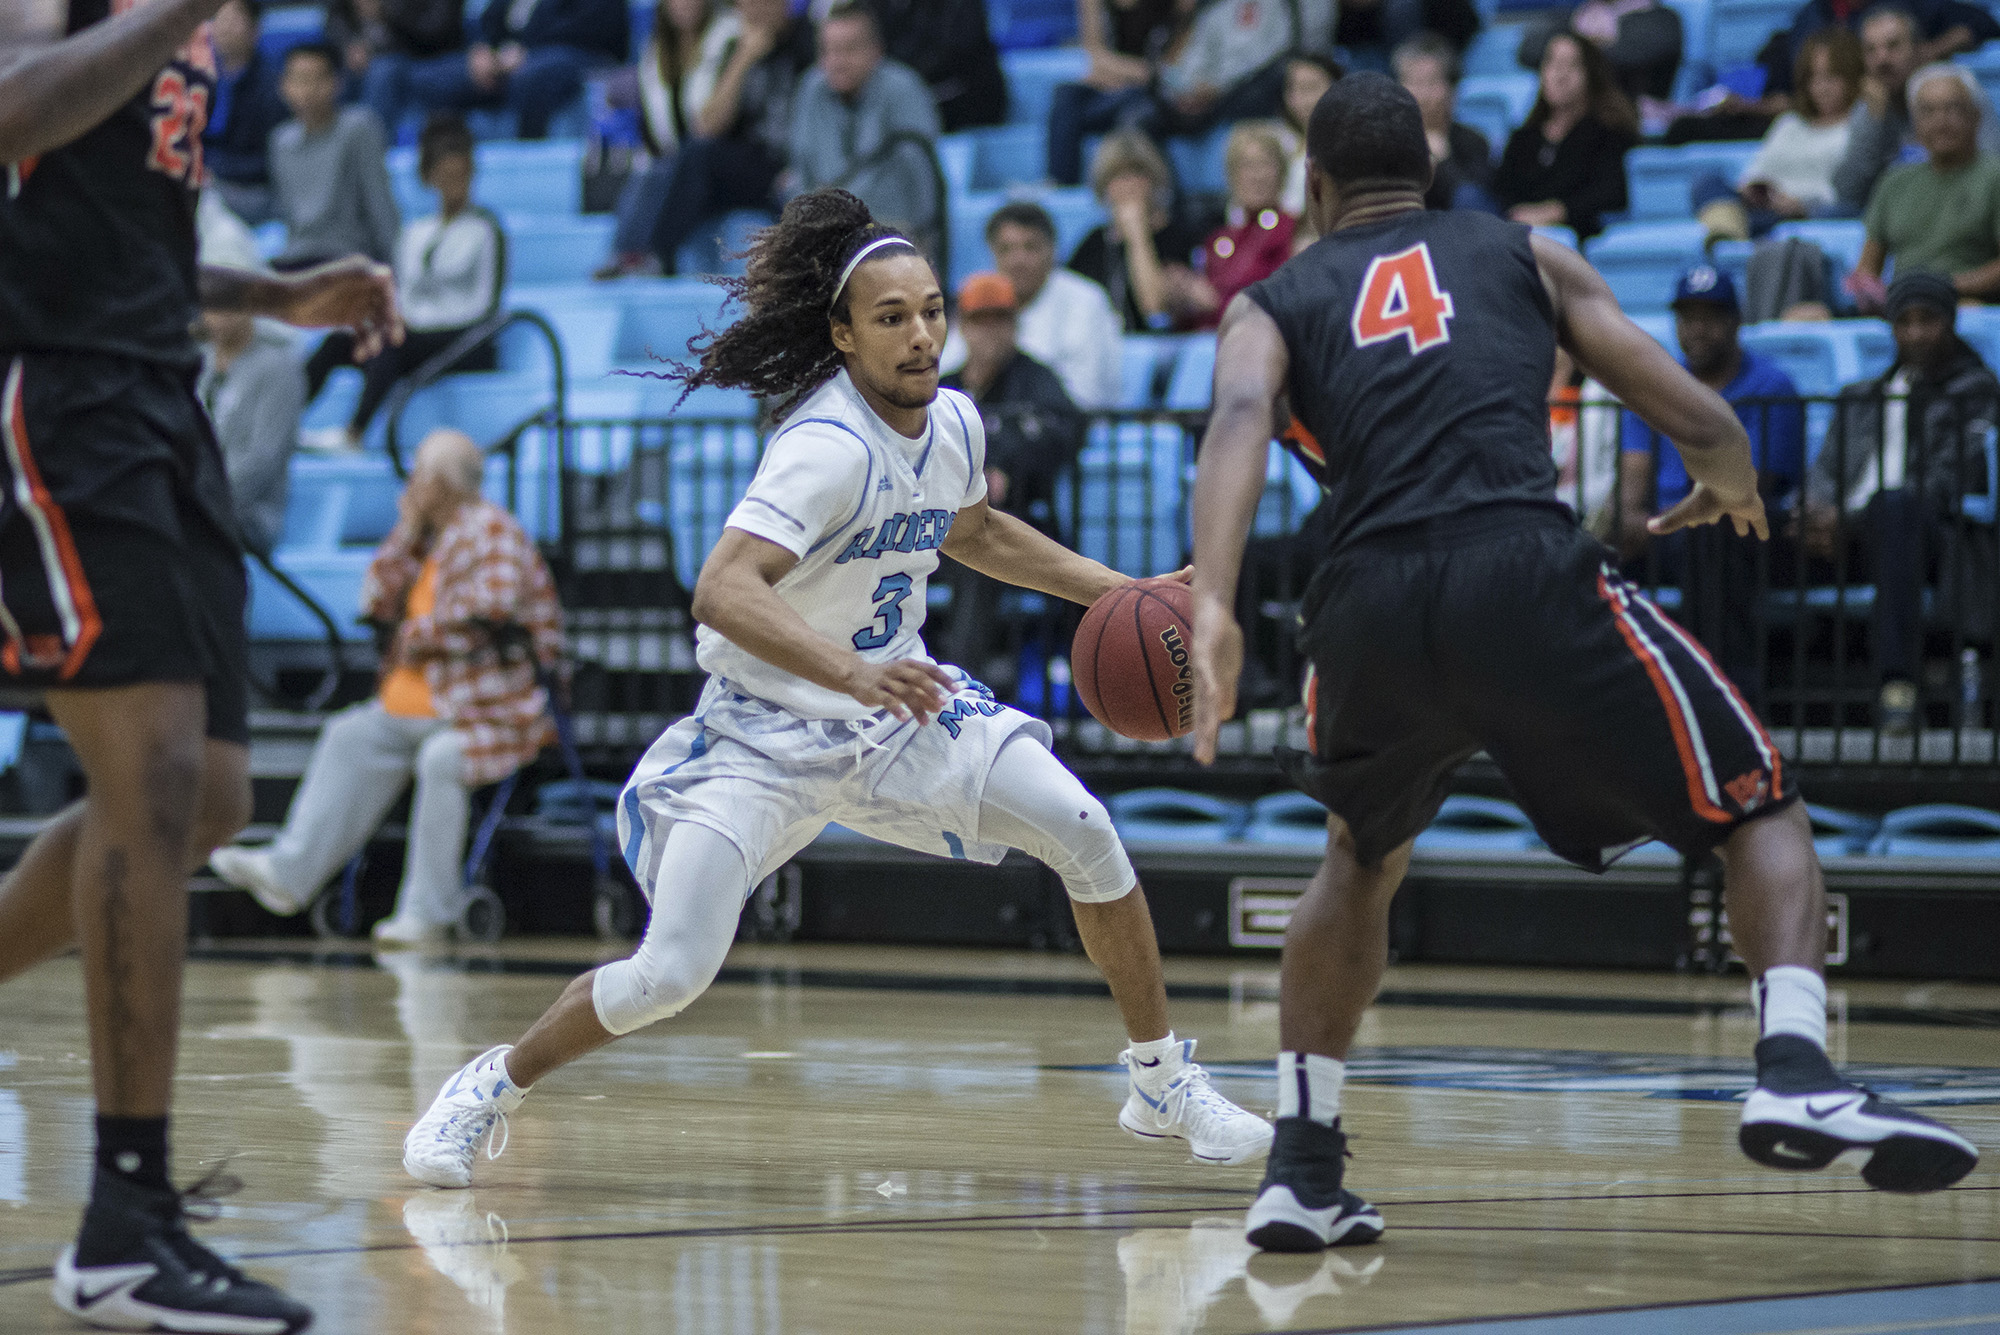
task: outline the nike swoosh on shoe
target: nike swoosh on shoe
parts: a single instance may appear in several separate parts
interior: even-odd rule
[[[1808,1116],[1815,1120],[1824,1120],[1842,1111],[1854,1108],[1865,1102],[1865,1098],[1849,1098],[1831,1107],[1823,1109],[1816,1107],[1809,1101],[1804,1105]]]

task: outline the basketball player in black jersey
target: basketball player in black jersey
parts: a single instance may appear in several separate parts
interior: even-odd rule
[[[1604,281],[1575,253],[1492,215],[1423,210],[1432,165],[1417,103],[1390,79],[1363,73],[1337,83],[1316,106],[1308,131],[1310,201],[1323,239],[1230,303],[1220,331],[1214,403],[1194,493],[1196,757],[1212,761],[1219,723],[1231,715],[1243,648],[1232,593],[1275,434],[1325,488],[1331,540],[1304,599],[1309,754],[1279,754],[1291,778],[1330,809],[1328,857],[1292,915],[1282,958],[1279,1122],[1247,1236],[1265,1250],[1309,1250],[1379,1238],[1380,1214],[1344,1188],[1339,1099],[1349,1045],[1386,965],[1388,911],[1418,833],[1438,811],[1455,768],[1480,749],[1491,755],[1551,850],[1593,871],[1650,836],[1690,856],[1721,854],[1734,939],[1755,981],[1757,1086],[1744,1107],[1739,1144],[1756,1161],[1778,1169],[1821,1169],[1848,1148],[1868,1152],[1863,1178],[1884,1191],[1937,1191],[1970,1172],[1978,1152],[1957,1133],[1842,1081],[1825,1053],[1824,894],[1807,820],[1770,737],[1702,648],[1616,574],[1615,561],[1556,500],[1545,401],[1557,344],[1679,449],[1697,486],[1650,525],[1655,534],[1716,521],[1768,537],[1747,438],[1732,410],[1622,315]]]
[[[167,1116],[175,1064],[188,873],[248,818],[245,579],[221,456],[192,388],[199,360],[189,331],[199,305],[355,330],[364,354],[401,335],[387,271],[362,261],[279,279],[197,267],[195,218],[203,130],[216,72],[204,24],[221,0],[0,0],[0,684],[38,689],[79,756],[88,795],[39,834],[0,888],[0,980],[75,944],[83,958],[97,1113],[97,1167],[79,1238],[56,1262],[55,1300],[87,1323],[125,1329],[289,1333],[311,1322],[310,1311],[270,1286],[245,1277],[187,1235],[183,1197],[167,1181]]]

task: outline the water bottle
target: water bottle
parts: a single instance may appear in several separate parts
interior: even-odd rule
[[[1982,682],[1982,671],[1978,650],[1967,645],[1960,653],[1959,692],[1961,711],[1961,727],[1970,728],[1979,726],[1981,712],[1980,705]]]

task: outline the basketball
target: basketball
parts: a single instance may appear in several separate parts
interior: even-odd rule
[[[1191,660],[1192,592],[1188,585],[1165,577],[1129,582],[1098,599],[1085,614],[1074,638],[1071,656],[1072,682],[1090,714],[1112,731],[1136,740],[1159,741],[1180,737],[1193,729],[1194,683]]]

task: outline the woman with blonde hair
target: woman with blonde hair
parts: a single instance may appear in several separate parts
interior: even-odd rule
[[[1243,123],[1234,128],[1227,143],[1225,161],[1229,198],[1224,221],[1207,236],[1200,253],[1201,272],[1189,295],[1199,312],[1198,327],[1214,327],[1231,298],[1246,287],[1274,273],[1291,256],[1298,219],[1280,206],[1286,165],[1285,145],[1276,128],[1268,123]]]

